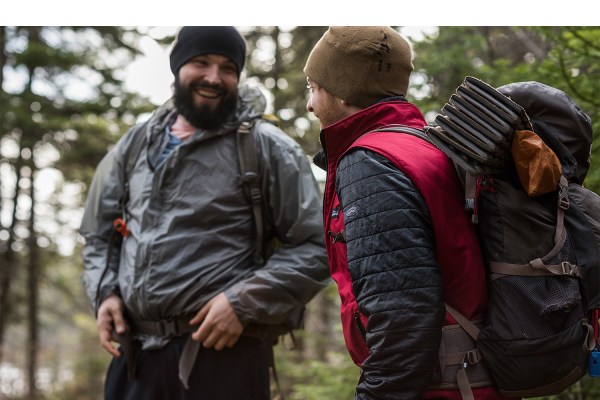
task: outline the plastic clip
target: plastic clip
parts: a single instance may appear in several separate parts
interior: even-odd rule
[[[130,232],[128,229],[126,222],[121,218],[118,218],[114,220],[113,225],[116,231],[120,233],[123,237],[125,237],[129,236]]]

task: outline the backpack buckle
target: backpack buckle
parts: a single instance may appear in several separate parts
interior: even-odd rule
[[[575,265],[567,261],[563,261],[561,264],[561,268],[564,275],[574,276],[578,277],[580,276],[578,267]]]
[[[465,355],[463,361],[463,368],[467,368],[467,365],[473,365],[478,363],[482,358],[482,356],[479,350],[480,349],[474,349],[465,353]]]
[[[238,132],[246,134],[250,133],[251,129],[251,123],[247,121],[245,121],[241,123],[238,128]]]
[[[161,320],[157,322],[157,326],[160,336],[179,336],[181,333],[177,321],[173,320]]]
[[[252,172],[247,172],[241,177],[242,183],[247,184],[251,184],[257,181],[258,177],[258,176],[256,173]]]

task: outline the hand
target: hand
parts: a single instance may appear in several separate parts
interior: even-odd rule
[[[102,347],[109,353],[117,358],[121,356],[120,352],[112,344],[113,336],[112,338],[113,329],[120,335],[125,333],[128,329],[128,327],[124,319],[123,314],[124,305],[122,299],[115,294],[111,294],[105,299],[102,302],[98,309],[97,322],[97,327]]]
[[[199,327],[192,335],[192,339],[201,342],[204,348],[213,348],[219,351],[226,347],[232,348],[239,338],[243,330],[243,327],[223,291],[207,303],[189,323],[192,325],[201,323]]]

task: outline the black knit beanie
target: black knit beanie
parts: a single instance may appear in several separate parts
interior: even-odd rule
[[[179,32],[175,44],[170,55],[170,68],[174,75],[177,75],[180,68],[193,57],[204,54],[218,54],[228,58],[237,66],[238,78],[244,66],[246,53],[246,45],[244,40],[240,33],[233,27],[227,26],[185,26]]]

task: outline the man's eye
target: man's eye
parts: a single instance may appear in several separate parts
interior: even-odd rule
[[[234,74],[232,73],[237,73],[237,68],[235,66],[229,65],[227,65],[222,67],[222,70],[228,73]]]

